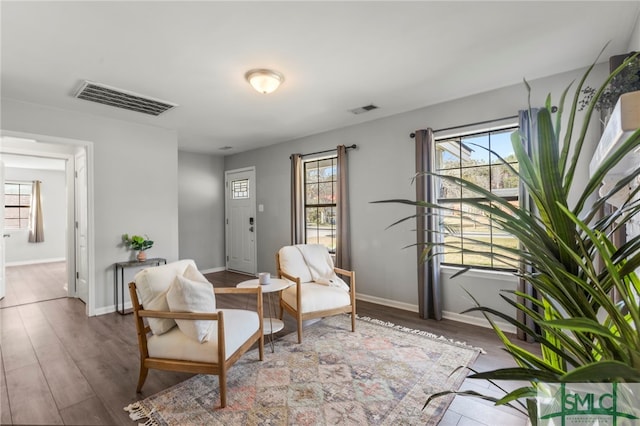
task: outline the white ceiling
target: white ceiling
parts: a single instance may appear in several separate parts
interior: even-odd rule
[[[415,1],[289,2],[146,1],[138,2],[59,2],[1,2],[1,90],[4,97],[177,130],[180,150],[230,154],[383,117],[521,82],[583,67],[591,63],[607,41],[611,41],[602,58],[625,52],[640,10],[640,1],[448,2]],[[72,96],[84,79],[98,82],[179,104],[178,108],[156,117],[79,100]],[[257,94],[243,79],[247,69],[267,67],[283,72],[286,82],[272,95]],[[347,110],[373,103],[380,109],[356,116]],[[222,146],[234,147],[222,152]]]

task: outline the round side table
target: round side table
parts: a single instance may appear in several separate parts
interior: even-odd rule
[[[293,283],[287,280],[276,278],[271,278],[269,284],[261,285],[258,279],[252,279],[238,283],[236,287],[241,288],[251,288],[260,287],[263,294],[267,294],[269,308],[267,313],[269,317],[263,318],[263,328],[264,334],[268,334],[273,354],[274,350],[274,341],[273,334],[283,329],[284,327],[284,322],[276,317],[271,300],[271,293],[279,292],[293,285]]]

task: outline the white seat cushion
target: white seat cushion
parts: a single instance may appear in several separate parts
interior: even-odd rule
[[[186,259],[155,267],[146,268],[137,273],[134,278],[140,301],[144,309],[148,310],[169,311],[169,307],[166,300],[166,293],[168,289],[174,281],[176,276],[182,275],[195,281],[201,281],[208,282],[204,276],[198,271],[194,261],[189,259]],[[165,319],[149,318],[148,322],[153,334],[158,335],[166,332],[175,326],[176,322],[172,319]]]
[[[147,344],[149,356],[155,358],[160,358],[214,363],[218,363],[218,345],[217,320],[208,337],[208,341],[201,343],[187,336],[177,327],[161,335],[154,335],[148,338]],[[225,325],[225,354],[227,359],[246,342],[249,337],[259,330],[259,318],[257,312],[232,309],[223,309]]]
[[[216,302],[213,287],[210,283],[198,282],[179,275],[174,279],[174,283],[169,288],[166,294],[168,305],[171,312],[212,313],[216,311]],[[178,326],[183,333],[199,342],[203,342],[207,340],[211,331],[211,328],[216,326],[215,321],[209,320],[175,320]]]
[[[302,307],[301,312],[305,313],[337,308],[350,305],[351,301],[349,293],[340,288],[328,286],[322,284],[310,283],[304,283],[302,286]],[[282,291],[282,299],[288,304],[297,310],[296,296],[297,290],[295,285]]]

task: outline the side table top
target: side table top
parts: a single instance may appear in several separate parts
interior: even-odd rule
[[[241,288],[250,288],[261,287],[263,293],[275,292],[283,290],[293,285],[293,283],[287,280],[278,278],[271,278],[269,284],[263,285],[260,284],[258,279],[254,279],[241,282],[236,285],[236,287]]]
[[[129,261],[117,262],[114,264],[119,267],[140,266],[142,266],[150,264],[156,264],[162,262],[166,263],[166,259],[164,258],[148,258],[144,261],[132,260]]]

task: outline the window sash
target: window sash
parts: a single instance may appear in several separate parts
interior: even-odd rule
[[[6,181],[3,188],[5,196],[4,213],[4,228],[8,230],[13,229],[26,229],[29,225],[29,216],[31,205],[31,198],[32,182],[24,182]]]
[[[325,245],[331,253],[335,252],[337,240],[336,235],[336,223],[335,219],[337,204],[337,156],[330,156],[303,161],[304,212],[305,230],[304,234],[305,242]]]
[[[437,203],[444,206],[460,205],[460,212],[456,215],[443,214],[441,223],[442,241],[452,246],[444,249],[441,257],[443,265],[470,267],[476,269],[499,270],[514,270],[514,267],[495,259],[478,254],[462,251],[468,249],[491,253],[501,253],[500,249],[492,244],[499,238],[501,246],[516,247],[520,244],[516,238],[500,230],[492,224],[491,217],[487,216],[484,220],[473,220],[465,216],[461,201],[492,202],[488,198],[450,182],[445,186],[445,180],[440,179]],[[499,153],[499,148],[505,149],[505,134],[516,131],[518,126],[491,131],[484,131],[458,136],[449,136],[436,141],[437,173],[460,177],[477,171],[476,179],[476,183],[495,194],[499,194],[501,199],[510,202],[520,202],[519,191],[519,180],[498,157],[489,151],[472,144],[476,143]],[[517,170],[518,162],[510,159],[505,162]],[[479,243],[475,243],[469,239],[487,242],[492,246],[485,246]],[[502,253],[514,259],[512,263],[517,263],[517,259],[513,258],[507,251]],[[513,185],[513,178],[518,180],[517,184]],[[495,145],[492,145],[494,136]]]

